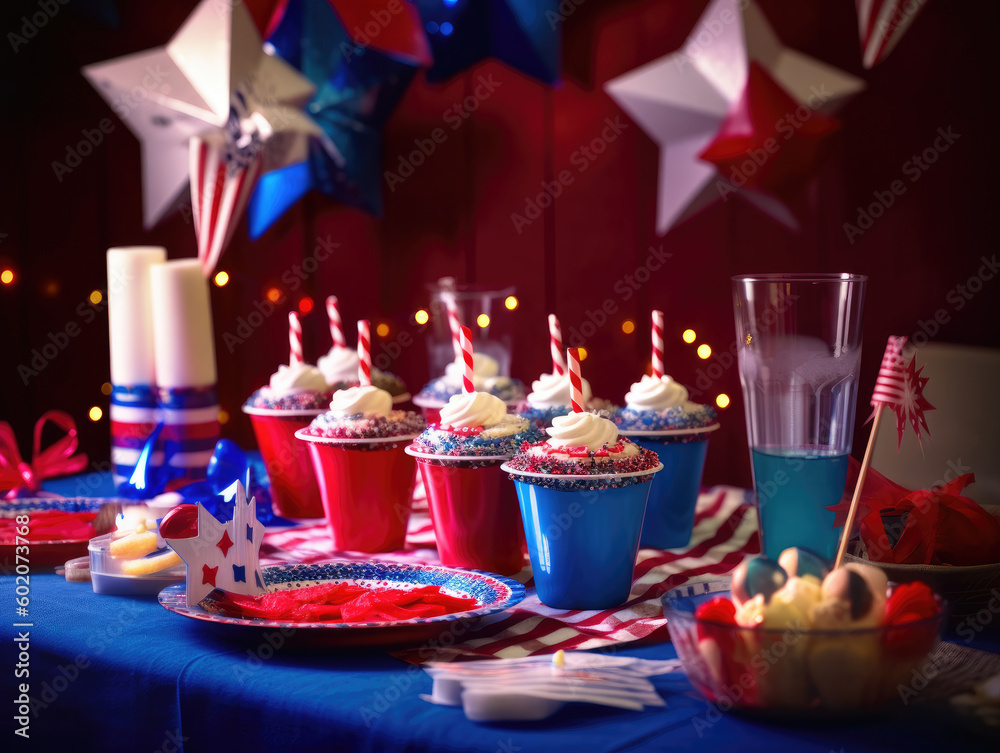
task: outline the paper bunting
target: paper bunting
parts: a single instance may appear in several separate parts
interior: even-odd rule
[[[869,69],[886,58],[898,43],[928,0],[855,0],[857,12],[859,33],[862,49],[862,61],[864,68]]]
[[[309,190],[316,189],[343,203],[379,216],[382,210],[382,128],[395,109],[419,67],[431,65],[430,51],[415,7],[399,0],[393,3],[337,0],[284,0],[272,19],[268,41],[275,52],[312,82],[317,90],[305,109],[321,128],[325,138],[312,141],[305,160],[269,172],[260,179],[249,208],[251,238],[259,237]]]
[[[811,173],[822,154],[823,140],[836,126],[829,116],[865,86],[858,78],[783,46],[757,5],[739,0],[712,0],[680,50],[608,82],[605,87],[609,94],[661,148],[656,229],[661,235],[682,220],[717,201],[737,195],[789,227],[798,228],[798,222],[783,200],[800,190],[802,181]]]
[[[560,0],[413,0],[423,19],[435,61],[427,75],[428,81],[443,81],[469,68],[487,57],[493,57],[530,76],[550,85],[560,78],[561,35]]]
[[[256,501],[252,497],[248,502],[243,484],[237,481],[233,520],[225,524],[219,522],[201,505],[179,505],[166,514],[160,523],[159,534],[184,561],[187,569],[187,604],[193,607],[216,588],[232,593],[255,596],[265,592],[259,561],[259,552],[265,528],[256,518]]]
[[[199,255],[206,275],[210,274],[239,222],[258,173],[303,161],[308,153],[308,137],[323,135],[317,124],[299,109],[314,93],[314,87],[281,59],[264,53],[261,40],[248,9],[243,4],[202,0],[169,42],[163,47],[84,67],[83,73],[142,143],[144,225],[151,226],[178,205],[185,184],[189,182]]]

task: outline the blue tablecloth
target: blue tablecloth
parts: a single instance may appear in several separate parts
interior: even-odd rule
[[[262,642],[232,643],[217,635],[209,626],[166,611],[152,598],[95,595],[88,584],[68,583],[56,574],[35,572],[31,575],[30,695],[34,701],[29,744],[18,747],[5,735],[2,750],[201,751],[484,751],[488,753],[519,753],[567,751],[713,750],[849,752],[923,750],[937,744],[965,750],[996,750],[981,737],[939,714],[939,707],[912,707],[903,716],[851,724],[780,725],[722,713],[698,697],[682,673],[652,678],[668,706],[635,713],[573,704],[546,721],[484,726],[467,721],[460,710],[428,704],[418,696],[431,690],[431,679],[418,667],[407,664],[378,649],[291,651]],[[13,668],[16,662],[13,575],[0,576],[5,716],[12,728],[12,701],[17,695]],[[621,654],[649,658],[675,657],[670,643],[622,649]]]

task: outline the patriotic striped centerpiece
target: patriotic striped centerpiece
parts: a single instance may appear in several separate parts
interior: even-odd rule
[[[116,486],[128,480],[138,460],[143,446],[158,422],[158,401],[156,389],[150,385],[127,386],[123,385],[113,385],[110,397],[111,444],[111,461],[113,477]]]
[[[205,478],[208,463],[212,456],[213,450],[220,437],[219,408],[215,385],[202,387],[172,388],[159,388],[158,393],[159,414],[164,426],[160,440],[164,447],[171,445],[173,452],[168,461],[169,465],[183,470],[178,483],[184,483]]]

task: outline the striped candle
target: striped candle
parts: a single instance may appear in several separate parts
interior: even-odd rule
[[[463,376],[463,394],[469,394],[475,392],[474,379],[474,363],[471,330],[465,326],[461,326],[460,329],[462,356],[464,365]]]
[[[567,351],[567,362],[570,378],[571,394],[572,412],[584,412],[584,403],[582,387],[582,379],[580,363],[579,348],[569,348]]]
[[[554,314],[550,314],[548,318],[550,337],[550,346],[553,368],[553,373],[562,376],[565,372],[565,364],[563,360],[563,347],[560,324],[557,318]]]
[[[339,309],[339,302],[336,296],[331,295],[326,298],[326,305],[332,339],[334,346],[339,347],[346,347],[346,339],[344,334],[342,321]]]
[[[302,330],[300,321],[296,312],[293,311],[288,314],[289,326],[290,365],[295,366],[304,363],[302,343]]]
[[[165,450],[173,450],[168,465],[179,469],[180,477],[171,482],[172,488],[192,481],[204,479],[215,446],[219,439],[219,406],[215,385],[200,387],[167,388],[162,386],[158,391],[160,419],[164,424],[158,443]],[[154,464],[160,465],[162,454],[158,451],[154,456]]]
[[[652,313],[652,374],[654,378],[659,379],[663,377],[665,373],[664,362],[664,341],[663,337],[664,323],[664,316],[662,311],[654,310]]]
[[[357,345],[359,362],[358,369],[359,382],[361,386],[369,386],[372,384],[371,377],[371,354],[370,331],[370,320],[359,320],[357,324],[358,326],[358,341]]]
[[[166,250],[161,247],[119,247],[107,251],[107,290],[109,326],[111,392],[109,415],[111,427],[111,461],[115,485],[127,480],[143,445],[157,423],[157,398],[155,388],[156,370],[150,268],[166,262]]]

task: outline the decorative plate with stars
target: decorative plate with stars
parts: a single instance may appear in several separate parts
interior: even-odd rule
[[[320,564],[295,564],[275,565],[262,568],[264,582],[268,587],[291,589],[328,583],[349,583],[374,588],[410,589],[426,586],[438,586],[447,594],[475,598],[477,606],[471,610],[432,617],[387,622],[339,623],[275,621],[258,618],[236,618],[214,611],[212,594],[193,607],[186,604],[184,584],[167,587],[159,595],[159,603],[172,612],[209,623],[224,635],[239,640],[257,640],[260,633],[279,629],[292,642],[301,645],[355,646],[394,645],[426,641],[446,631],[451,623],[476,619],[504,611],[525,598],[525,587],[512,579],[485,572],[440,566],[383,562],[331,562]]]

